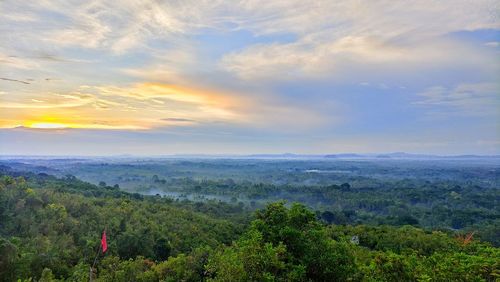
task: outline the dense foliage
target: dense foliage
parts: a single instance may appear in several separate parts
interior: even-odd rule
[[[158,261],[166,260],[169,256],[189,252],[195,248],[205,246],[215,247],[222,243],[228,243],[237,237],[241,230],[239,222],[245,222],[238,207],[229,208],[226,204],[177,203],[172,200],[124,193],[110,187],[102,188],[71,178],[67,179],[58,179],[43,175],[28,175],[24,177],[3,176],[0,181],[0,228],[2,259],[0,263],[1,277],[9,282],[15,277],[25,278],[39,275],[46,266],[58,277],[70,277],[75,265],[90,263],[96,252],[101,233],[105,228],[109,239],[109,255],[127,259],[142,256]],[[233,216],[236,210],[239,216]]]
[[[109,251],[99,255],[92,277],[97,281],[495,281],[500,278],[500,249],[478,240],[476,235],[469,235],[451,230],[428,231],[409,225],[399,227],[383,225],[351,225],[336,220],[342,216],[349,218],[353,212],[343,210],[314,212],[301,204],[272,203],[255,212],[250,222],[246,206],[212,201],[202,202],[180,201],[161,197],[127,193],[106,185],[97,186],[79,180],[71,176],[58,178],[42,173],[38,174],[12,171],[9,167],[2,167],[0,173],[0,281],[29,281],[88,281],[92,264],[99,245],[101,231],[107,230]],[[340,192],[351,187],[339,185]]]
[[[210,199],[230,203],[242,209],[260,209],[272,202],[283,200],[302,203],[317,211],[322,220],[329,224],[406,225],[411,225],[430,230],[460,230],[464,232],[475,232],[476,237],[500,247],[500,167],[496,158],[439,159],[435,160],[416,159],[412,160],[381,159],[369,160],[309,159],[161,159],[134,159],[107,158],[103,159],[27,159],[3,161],[16,169],[58,174],[62,176],[70,174],[102,186],[115,185],[122,190],[136,193],[167,196],[175,199],[205,202]]]
[[[405,180],[380,184],[374,183],[370,185],[359,187],[355,187],[348,183],[334,184],[327,186],[303,186],[260,184],[240,184],[229,181],[196,181],[184,179],[178,191],[185,193],[199,193],[237,199],[242,198],[247,199],[248,205],[261,207],[270,202],[285,199],[291,202],[301,202],[322,212],[322,217],[326,222],[336,224],[409,225],[413,225],[431,229],[461,229],[477,231],[481,238],[500,246],[499,238],[494,235],[500,233],[500,189],[487,189],[479,186],[466,184],[461,186],[448,182],[430,182],[414,180]]]

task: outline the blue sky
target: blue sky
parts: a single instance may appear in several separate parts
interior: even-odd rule
[[[500,154],[500,34],[499,5],[497,1],[259,1],[255,0],[239,1],[38,1],[27,3],[0,1],[0,109],[0,154],[82,155],[215,153],[220,154],[275,153],[405,152],[445,154]]]

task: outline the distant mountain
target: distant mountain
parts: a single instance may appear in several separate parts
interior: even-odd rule
[[[375,156],[378,158],[432,158],[441,157],[436,155],[420,154],[414,154],[402,152],[393,152],[395,153],[379,154]]]
[[[323,156],[326,158],[364,158],[368,157],[363,155],[352,153],[343,153],[341,154],[331,154]]]
[[[457,155],[455,156],[450,156],[447,158],[500,158],[500,155]]]
[[[415,154],[400,152],[394,152],[396,153],[379,154],[375,156],[378,158],[382,158],[405,159],[458,159],[471,158],[475,159],[480,158],[499,158],[500,156],[496,155],[454,155],[444,156],[440,155],[422,154]]]
[[[346,159],[499,159],[500,155],[475,155],[471,154],[457,155],[447,155],[449,156],[426,154],[417,154],[401,152],[395,152],[391,153],[349,153],[327,154],[296,154],[292,153],[272,154],[251,154],[247,155],[241,154],[183,154],[161,155],[138,155],[128,154],[103,156],[61,155],[0,155],[0,159],[5,160],[39,159],[73,161],[80,161],[102,159],[110,160],[113,159],[150,159],[173,158],[198,159],[218,159],[222,158],[237,159],[260,159],[258,158],[267,159]]]
[[[330,158],[334,159],[336,158],[340,159],[345,158],[350,159],[354,158],[373,159],[373,158],[380,159],[468,159],[478,159],[482,158],[493,159],[500,158],[500,155],[453,155],[447,156],[427,154],[416,154],[401,152],[393,152],[395,153],[375,154],[362,154],[350,153],[332,154],[324,155],[324,158]]]
[[[242,156],[242,157],[247,158],[314,158],[323,157],[323,155],[314,155],[298,154],[288,153],[284,153],[282,154],[254,154]]]

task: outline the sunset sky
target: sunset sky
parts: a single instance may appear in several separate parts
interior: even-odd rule
[[[500,1],[477,1],[417,1],[268,1],[145,1],[141,0],[99,1],[18,1],[2,0],[0,6],[0,155],[108,155],[125,154],[148,155],[201,153],[207,154],[294,153],[388,152],[402,151],[416,153],[453,154],[500,154]]]

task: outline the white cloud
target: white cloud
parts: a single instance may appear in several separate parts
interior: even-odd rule
[[[488,42],[483,45],[490,47],[495,48],[500,46],[500,42],[492,41],[493,42]]]
[[[384,72],[391,73],[404,71],[411,72],[421,72],[427,68],[441,68],[462,66],[483,69],[493,69],[498,68],[497,64],[491,60],[491,54],[484,53],[480,50],[453,40],[436,38],[412,42],[393,42],[374,37],[348,36],[337,39],[322,41],[325,39],[311,35],[295,42],[279,44],[262,44],[249,47],[244,50],[226,55],[221,62],[221,67],[231,73],[235,74],[240,78],[247,80],[268,80],[275,81],[300,78],[319,78],[326,77],[330,79],[336,79],[332,75],[343,74],[342,79],[351,76],[361,80],[359,70],[366,69],[376,69],[378,75]]]
[[[266,1],[262,0],[240,1],[165,1],[161,2],[144,0],[134,1],[130,0],[118,1],[92,0],[94,1],[39,1],[22,4],[16,1],[2,1],[0,8],[3,14],[9,15],[0,20],[1,29],[8,32],[10,28],[40,41],[48,41],[56,44],[81,46],[87,48],[109,48],[120,53],[140,45],[147,45],[147,41],[156,38],[174,40],[176,36],[197,34],[202,28],[209,28],[231,30],[240,29],[249,30],[256,34],[292,33],[304,38],[307,34],[322,32],[327,39],[338,39],[348,36],[361,37],[372,36],[383,39],[392,38],[410,33],[432,36],[458,30],[472,30],[482,28],[499,28],[497,1],[492,0],[464,1],[413,1],[397,2],[388,0],[370,1],[361,3],[357,1],[302,1],[296,0]],[[30,26],[13,27],[10,22],[28,19],[36,25],[36,29],[29,31]]]
[[[500,27],[498,16],[498,1],[492,0],[395,1],[391,0],[367,1],[328,0],[306,1],[293,0],[201,1],[162,1],[130,0],[116,1],[94,0],[88,1],[44,0],[27,2],[7,0],[0,2],[0,13],[8,16],[0,18],[0,68],[14,74],[16,79],[32,78],[34,73],[47,72],[48,77],[62,77],[69,94],[81,84],[98,85],[114,85],[106,89],[93,87],[94,94],[100,97],[111,91],[113,97],[132,98],[120,96],[130,90],[130,85],[140,85],[140,81],[166,82],[195,88],[207,81],[221,88],[221,83],[213,82],[221,73],[219,67],[246,80],[238,85],[239,89],[255,85],[268,90],[265,85],[253,81],[305,78],[327,78],[332,81],[338,73],[351,77],[357,82],[364,81],[371,86],[386,82],[379,78],[356,77],[357,71],[367,66],[379,73],[391,68],[391,75],[405,68],[425,74],[425,70],[447,65],[455,66],[465,61],[465,65],[498,70],[498,63],[488,54],[482,54],[484,47],[480,50],[442,37],[450,32]],[[214,42],[199,42],[195,37],[207,30],[224,33],[230,38],[233,31],[245,30],[256,36],[266,35],[265,43],[243,46],[237,51],[225,55],[218,66],[210,65],[214,61],[204,59],[202,50]],[[314,117],[309,110],[299,111],[283,102],[282,114],[263,114],[260,123],[279,120],[281,116],[298,114],[307,126],[320,122],[323,117]],[[64,61],[85,62],[90,57],[98,62],[85,65],[79,73],[78,67],[69,66],[62,67],[35,59],[32,54],[46,53],[64,56]],[[211,108],[198,108],[210,117],[230,117],[208,102]],[[156,111],[166,95],[139,100],[140,103],[153,102],[146,106]],[[254,97],[272,96],[276,93],[243,89],[242,94]],[[92,104],[101,110],[114,105],[101,100]],[[447,107],[464,111],[459,101],[446,103]],[[134,112],[147,107],[142,104],[122,108]],[[427,97],[419,105],[438,106],[435,101]],[[435,95],[446,96],[461,90],[445,89]],[[183,99],[194,99],[189,96],[170,96],[175,102],[181,103]],[[205,70],[207,78],[201,83],[199,79],[199,70]],[[232,76],[223,78],[225,90],[229,88]],[[461,98],[464,104],[476,103],[477,99]],[[255,115],[279,106],[271,105],[268,110],[254,110]],[[78,99],[64,97],[72,106]],[[58,92],[60,85],[49,91]],[[134,79],[124,78],[123,72]],[[117,56],[123,55],[127,59],[121,60]],[[34,99],[42,97],[24,95]],[[287,40],[279,40],[284,34]]]
[[[14,68],[31,69],[41,65],[23,59],[11,57],[12,53],[24,55],[35,50],[47,50],[56,53],[69,48],[96,49],[116,55],[121,55],[140,50],[147,54],[162,54],[155,57],[156,61],[142,68],[152,74],[147,79],[159,77],[171,77],[179,80],[187,73],[195,71],[198,66],[193,62],[194,55],[184,56],[187,52],[195,54],[205,46],[189,46],[193,36],[207,29],[223,31],[247,30],[256,35],[292,35],[295,39],[288,43],[273,43],[250,45],[240,51],[228,54],[222,59],[221,66],[226,70],[244,79],[316,77],[331,73],[355,64],[394,62],[411,63],[421,61],[432,62],[436,59],[455,59],[440,51],[444,49],[455,50],[458,44],[436,42],[436,37],[454,31],[487,28],[500,28],[498,17],[498,2],[493,0],[466,1],[462,0],[397,2],[388,0],[368,1],[363,2],[346,0],[338,1],[323,0],[311,1],[287,0],[270,1],[258,0],[236,1],[158,1],[140,0],[108,1],[103,0],[81,1],[69,1],[45,0],[26,3],[15,1],[0,1],[0,12],[9,16],[0,18],[0,48],[7,50],[7,54],[0,58],[0,63]],[[144,77],[144,73],[137,72],[137,67],[128,67],[127,72],[137,77]]]
[[[300,41],[286,44],[279,44],[255,45],[240,52],[230,54],[224,57],[221,66],[245,79],[265,78],[282,79],[309,76],[313,77],[334,71],[346,63],[397,62],[413,61],[419,58],[409,57],[410,50],[396,46],[391,46],[374,38],[348,36],[332,42],[328,41],[322,42],[310,36]]]
[[[2,66],[12,68],[28,70],[32,69],[36,69],[40,68],[40,64],[37,63],[32,60],[18,57],[16,56],[10,56],[6,54],[2,54],[0,51],[0,66]]]
[[[183,45],[176,48],[153,52],[151,53],[152,59],[148,62],[140,66],[129,67],[121,69],[124,74],[149,81],[155,81],[175,83],[188,83],[188,74],[189,70],[201,69],[204,65],[203,60],[198,54],[195,47],[187,45]]]
[[[414,104],[426,107],[430,110],[433,115],[437,113],[447,115],[453,114],[481,116],[488,115],[499,115],[498,109],[500,109],[500,85],[495,83],[478,83],[476,84],[461,84],[451,88],[439,86],[430,87],[417,95],[421,97],[421,100],[414,102]]]
[[[411,31],[435,35],[457,30],[471,30],[481,28],[494,28],[499,26],[498,19],[498,3],[494,1],[469,1],[465,0],[457,1],[450,0],[446,1],[413,1],[397,2],[389,0],[367,1],[302,1],[298,0],[274,1],[256,0],[258,1],[246,1],[235,4],[239,9],[234,9],[230,20],[236,23],[241,29],[251,29],[257,33],[264,34],[283,32],[292,32],[298,34],[308,34],[312,31],[329,30],[340,37],[350,34],[370,34],[391,37]]]
[[[476,65],[490,65],[480,49],[471,48],[461,42],[442,38],[446,34],[457,31],[500,27],[498,16],[498,5],[493,1],[474,2],[470,1],[412,1],[408,2],[382,1],[373,1],[360,3],[356,1],[317,1],[313,2],[275,1],[266,3],[254,1],[243,10],[247,21],[238,22],[238,16],[233,17],[239,28],[251,30],[257,34],[290,33],[297,35],[297,39],[288,43],[274,43],[253,45],[242,50],[226,55],[220,64],[223,68],[243,79],[270,79],[274,80],[293,79],[304,77],[314,78],[320,76],[335,74],[351,68],[368,64],[410,64],[405,68],[410,69],[427,64],[454,64],[465,60]]]
[[[363,1],[331,0],[302,1],[298,0],[194,1],[164,1],[134,0],[112,1],[99,0],[85,1],[67,1],[47,0],[22,3],[18,1],[0,1],[0,12],[8,16],[0,18],[0,48],[6,51],[0,62],[11,67],[30,69],[38,65],[19,58],[13,59],[10,55],[47,50],[57,54],[67,48],[95,49],[117,55],[123,55],[138,50],[147,54],[162,54],[155,57],[155,62],[141,68],[153,75],[145,78],[169,77],[180,79],[198,67],[193,61],[193,54],[203,49],[203,45],[190,44],[193,36],[207,29],[223,31],[247,30],[256,35],[291,35],[292,43],[268,43],[247,46],[240,51],[226,54],[221,63],[222,67],[242,78],[249,79],[268,77],[286,78],[321,76],[354,65],[392,62],[411,63],[440,61],[473,56],[475,51],[464,47],[455,42],[436,42],[436,37],[455,31],[491,28],[500,28],[498,1],[492,0],[395,1],[389,0]],[[144,72],[137,72],[137,66],[126,66],[128,73],[138,77],[145,77]]]

